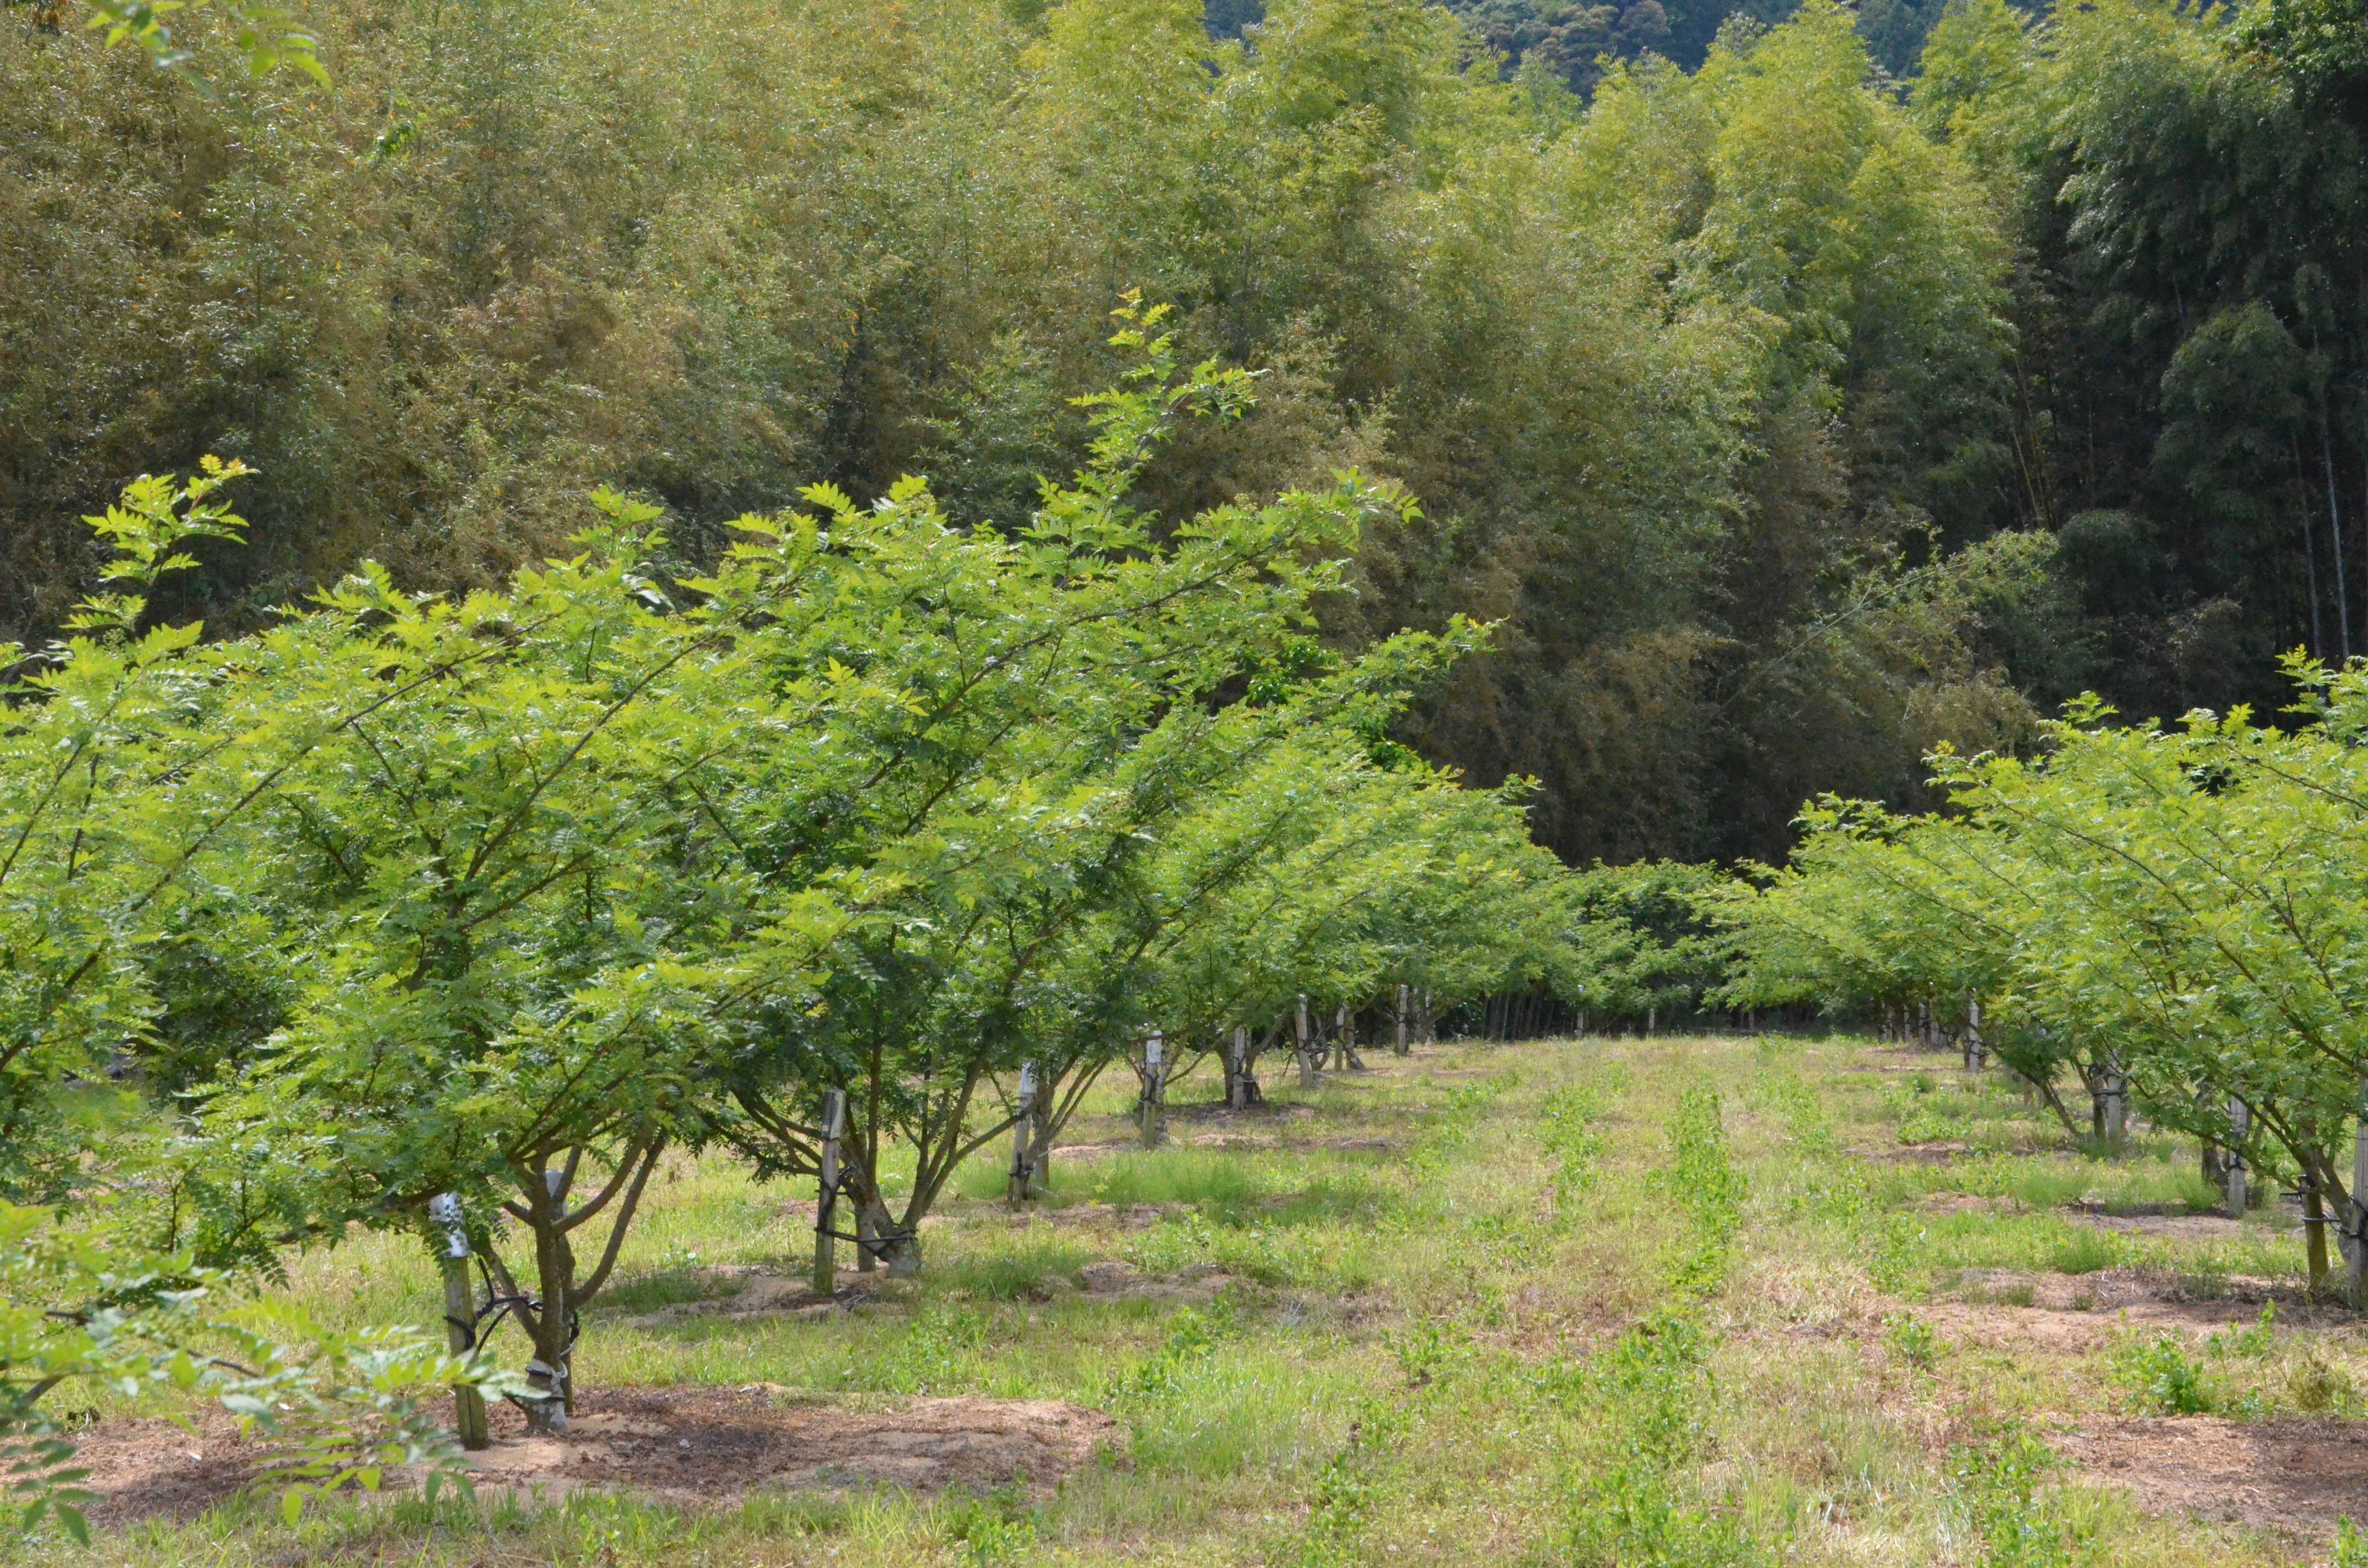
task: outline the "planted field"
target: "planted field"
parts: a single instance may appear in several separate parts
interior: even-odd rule
[[[2353,1438],[2368,1364],[2349,1315],[2308,1300],[2294,1222],[2277,1200],[2239,1221],[2219,1217],[2191,1144],[2138,1133],[2120,1160],[2090,1158],[1998,1074],[1967,1074],[1953,1058],[1868,1040],[1725,1038],[1429,1047],[1228,1112],[1211,1076],[1171,1085],[1168,1147],[1140,1150],[1120,1090],[1105,1087],[1071,1123],[1040,1203],[1010,1210],[998,1153],[975,1155],[924,1232],[920,1278],[844,1270],[833,1296],[811,1292],[811,1183],[753,1185],[738,1165],[670,1157],[578,1352],[579,1415],[566,1434],[535,1437],[500,1410],[477,1499],[320,1501],[292,1528],[245,1493],[242,1449],[215,1415],[185,1428],[108,1408],[85,1431],[101,1560],[162,1564],[348,1561],[433,1563],[1173,1562],[2260,1562],[2325,1561],[2342,1515],[2368,1512],[2368,1446]],[[434,1265],[415,1239],[374,1235],[292,1260],[288,1290],[327,1318],[432,1323],[439,1306]],[[86,1560],[57,1545],[20,1548],[29,1561]]]

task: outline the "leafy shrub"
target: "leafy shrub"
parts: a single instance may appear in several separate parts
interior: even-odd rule
[[[2188,1355],[2178,1335],[2167,1331],[2150,1337],[2127,1339],[2117,1350],[2114,1358],[2114,1375],[2130,1393],[2134,1408],[2141,1415],[2186,1415],[2206,1413],[2212,1408],[2212,1399],[2204,1385],[2202,1366]]]

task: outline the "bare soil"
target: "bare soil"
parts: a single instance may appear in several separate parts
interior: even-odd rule
[[[2092,1483],[2127,1488],[2139,1507],[2157,1514],[2188,1513],[2203,1518],[2232,1521],[2322,1543],[2333,1534],[2339,1517],[2368,1517],[2368,1428],[2357,1422],[2293,1418],[2248,1425],[2208,1416],[2085,1419],[2078,1429],[2051,1438],[2056,1450],[2079,1464]]]
[[[587,1393],[564,1436],[529,1437],[521,1415],[505,1404],[491,1412],[495,1445],[474,1458],[480,1489],[555,1499],[583,1489],[628,1493],[688,1506],[729,1506],[764,1489],[842,1491],[893,1486],[920,1493],[1018,1485],[1042,1492],[1090,1460],[1098,1449],[1122,1453],[1123,1429],[1102,1413],[1059,1402],[958,1398],[910,1400],[882,1408],[807,1398],[754,1384],[746,1389],[626,1387]],[[91,1471],[86,1486],[102,1500],[89,1511],[94,1524],[116,1528],[147,1517],[191,1518],[248,1487],[258,1476],[259,1447],[241,1440],[227,1416],[214,1415],[188,1429],[165,1419],[105,1423],[84,1435],[77,1461]],[[413,1485],[414,1479],[398,1472],[386,1479],[390,1490]]]

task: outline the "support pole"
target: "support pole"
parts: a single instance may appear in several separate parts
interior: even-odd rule
[[[835,1218],[841,1176],[841,1142],[844,1133],[846,1096],[843,1090],[834,1088],[825,1091],[823,1108],[818,1199],[814,1230],[814,1255],[811,1288],[817,1297],[836,1294]]]
[[[2344,1249],[2347,1296],[2356,1311],[2368,1301],[2368,1108],[2363,1108],[2362,1119],[2355,1131],[2353,1172],[2350,1199],[2347,1206],[2349,1224]],[[2368,1082],[2362,1085],[2362,1102],[2368,1102]]]
[[[1141,1110],[1141,1144],[1146,1150],[1156,1148],[1160,1141],[1164,1086],[1164,1035],[1155,1028],[1147,1037],[1144,1046],[1144,1091]]]
[[[457,1358],[474,1351],[474,1300],[469,1271],[471,1250],[457,1194],[446,1193],[430,1199],[430,1220],[440,1233],[439,1261],[443,1278],[449,1351]],[[463,1383],[453,1385],[458,1435],[464,1449],[474,1451],[488,1448],[491,1440],[483,1392],[474,1385]]]
[[[2232,1096],[2228,1101],[2228,1115],[2232,1131],[2226,1168],[2226,1199],[2231,1217],[2241,1219],[2246,1212],[2249,1197],[2245,1151],[2249,1131],[2249,1109],[2241,1099]]]
[[[1022,1207],[1030,1196],[1032,1176],[1031,1143],[1033,1136],[1037,1091],[1034,1062],[1022,1063],[1019,1081],[1011,1166],[1009,1173],[1008,1197],[1012,1208]]]
[[[2128,1100],[2128,1080],[2116,1057],[2109,1055],[2106,1059],[2104,1072],[2105,1089],[2103,1134],[2108,1146],[2115,1152],[2122,1151],[2126,1140]]]

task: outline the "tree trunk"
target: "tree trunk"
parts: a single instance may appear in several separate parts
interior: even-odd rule
[[[1396,987],[1395,1019],[1394,1054],[1402,1057],[1409,1055],[1409,987],[1402,983]]]
[[[662,1134],[644,1143],[627,1143],[608,1183],[590,1199],[571,1208],[568,1199],[586,1149],[569,1149],[564,1165],[536,1169],[523,1164],[513,1167],[525,1203],[505,1202],[504,1211],[530,1228],[535,1252],[536,1302],[517,1314],[535,1344],[535,1354],[527,1369],[529,1394],[519,1402],[536,1430],[564,1430],[566,1414],[575,1408],[570,1358],[581,1312],[596,1300],[615,1266],[641,1198],[666,1141]],[[600,1260],[588,1276],[580,1278],[571,1234],[610,1208],[615,1203]],[[509,1295],[520,1294],[496,1256],[486,1259]]]
[[[1295,1019],[1295,1043],[1300,1070],[1300,1087],[1312,1090],[1321,1083],[1307,1008],[1307,999],[1304,994],[1298,997]]]

